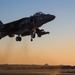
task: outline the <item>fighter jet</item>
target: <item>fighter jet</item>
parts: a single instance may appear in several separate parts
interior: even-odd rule
[[[27,36],[29,36],[30,34],[31,38],[31,40],[32,42],[36,35],[39,37],[41,37],[43,35],[48,34],[50,33],[43,30],[45,29],[39,29],[42,25],[55,19],[55,16],[50,14],[45,14],[41,12],[38,12],[33,15],[32,16],[20,19],[19,20],[4,24],[0,21],[0,39],[1,39],[6,36],[13,37],[16,35],[18,35],[16,37],[16,41],[21,41],[22,39],[22,37]]]

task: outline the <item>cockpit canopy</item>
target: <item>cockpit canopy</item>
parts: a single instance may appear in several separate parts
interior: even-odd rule
[[[45,14],[41,12],[38,12],[36,13],[32,16],[36,16],[45,15]]]

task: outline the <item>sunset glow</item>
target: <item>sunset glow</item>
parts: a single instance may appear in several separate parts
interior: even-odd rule
[[[46,31],[50,31],[50,34],[48,35],[42,36],[41,38],[37,38],[37,36],[32,43],[30,40],[30,36],[23,37],[23,40],[21,42],[17,42],[15,41],[15,37],[13,38],[9,38],[8,36],[0,40],[0,64],[44,64],[48,63],[50,65],[75,65],[75,33],[75,0],[61,0],[63,1],[57,0],[39,0],[21,0],[0,0],[0,20],[2,20],[4,24],[5,23],[9,22],[14,21],[21,18],[25,17],[29,16],[28,17],[39,11],[43,11],[41,12],[52,14],[56,16],[56,19],[53,21],[48,23],[41,27],[41,29],[45,29]]]

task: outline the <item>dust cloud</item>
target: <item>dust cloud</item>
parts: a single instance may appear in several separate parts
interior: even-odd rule
[[[1,39],[4,41],[0,41],[1,42],[0,45],[0,64],[8,64],[13,61],[15,60],[13,59],[12,61],[12,57],[16,58],[17,60],[18,57],[18,52],[19,54],[19,55],[23,55],[24,58],[26,54],[27,56],[28,52],[28,45],[27,41],[17,42],[13,39],[9,39],[5,38],[7,39]],[[14,53],[15,54],[17,57],[14,57]],[[26,40],[26,39],[25,38],[25,40]],[[20,57],[21,56],[19,56],[19,57]]]
[[[13,41],[10,40],[5,41],[5,43],[3,42],[3,45],[1,49],[2,52],[0,53],[0,63],[2,63],[5,64],[6,63],[7,64],[7,61],[9,60],[10,57],[10,55],[13,49],[13,44],[14,44]],[[7,43],[6,43],[7,42]]]
[[[60,74],[61,69],[54,69],[56,70],[52,70],[54,71],[49,74],[53,75],[57,75]]]

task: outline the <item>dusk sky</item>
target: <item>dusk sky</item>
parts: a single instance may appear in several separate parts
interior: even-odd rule
[[[38,38],[36,37],[32,43],[30,40],[30,36],[23,37],[23,40],[20,42],[16,42],[15,39],[16,35],[14,38],[9,38],[8,36],[0,40],[0,63],[3,64],[43,64],[48,63],[50,65],[75,65],[75,0],[0,0],[0,19],[4,24],[10,22],[26,17],[28,17],[40,11],[47,14],[52,14],[56,16],[55,20],[52,21],[48,23],[43,25],[40,29],[44,29],[46,31],[50,31],[50,33],[49,35],[45,35],[40,38]]]

